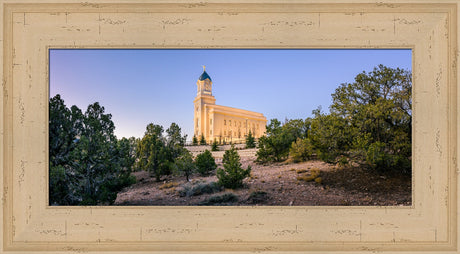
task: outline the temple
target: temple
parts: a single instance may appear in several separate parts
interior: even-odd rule
[[[257,139],[265,134],[267,120],[265,116],[261,113],[241,109],[218,105],[215,104],[216,100],[212,93],[212,80],[203,66],[203,72],[197,82],[197,95],[194,101],[194,134],[198,139],[203,135],[208,143],[215,141],[222,143],[235,143],[244,142],[249,132]]]

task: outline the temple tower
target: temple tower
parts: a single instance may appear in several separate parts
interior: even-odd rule
[[[204,135],[205,139],[208,140],[210,135],[209,130],[208,130],[212,122],[208,123],[206,122],[213,121],[209,119],[208,110],[206,110],[206,105],[215,105],[216,100],[212,93],[212,80],[206,71],[203,65],[203,72],[196,82],[197,86],[197,94],[194,100],[194,134],[199,141],[202,135]]]

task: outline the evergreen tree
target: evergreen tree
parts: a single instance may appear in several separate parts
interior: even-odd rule
[[[251,130],[250,129],[247,137],[246,140],[246,148],[255,148],[256,146],[255,139],[252,134]]]
[[[192,173],[195,172],[196,168],[196,166],[193,161],[193,157],[191,153],[187,150],[185,150],[180,157],[177,158],[176,162],[177,170],[185,175],[186,177],[187,183],[189,180],[189,178]]]
[[[235,189],[243,186],[243,179],[250,176],[251,169],[250,165],[246,170],[241,167],[242,165],[240,161],[240,157],[236,149],[232,146],[230,150],[225,151],[223,158],[223,163],[224,169],[219,168],[216,173],[217,174],[218,182],[222,187],[228,188]]]
[[[218,151],[219,150],[218,145],[218,144],[217,140],[214,140],[212,144],[211,151]]]
[[[147,125],[146,130],[144,136],[140,141],[137,149],[138,167],[149,172],[156,177],[156,181],[160,181],[160,176],[164,175],[164,169],[166,168],[168,160],[168,149],[165,140],[163,136],[163,127],[159,125],[155,125],[151,123]]]
[[[195,163],[197,167],[198,172],[202,175],[208,175],[209,173],[217,168],[214,157],[213,157],[211,152],[209,150],[205,150],[205,152],[198,154],[195,160]]]
[[[200,145],[206,145],[206,140],[203,134],[202,133],[200,140]]]
[[[198,145],[198,140],[196,136],[194,134],[192,141],[192,145]]]
[[[87,111],[83,114],[81,110],[74,105],[68,110],[59,94],[50,99],[50,118],[49,127],[50,131],[49,140],[50,147],[49,151],[50,161],[50,205],[89,205],[110,204],[114,202],[117,192],[123,187],[133,183],[135,179],[130,175],[134,161],[131,144],[125,140],[117,140],[113,132],[114,126],[110,114],[106,114],[104,108],[96,102],[88,106]]]

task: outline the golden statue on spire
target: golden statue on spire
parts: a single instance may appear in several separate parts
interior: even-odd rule
[[[202,65],[203,69],[204,72],[206,67],[205,65]]]

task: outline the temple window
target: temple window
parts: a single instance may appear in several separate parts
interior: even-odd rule
[[[224,118],[224,125],[226,125],[226,120]]]

